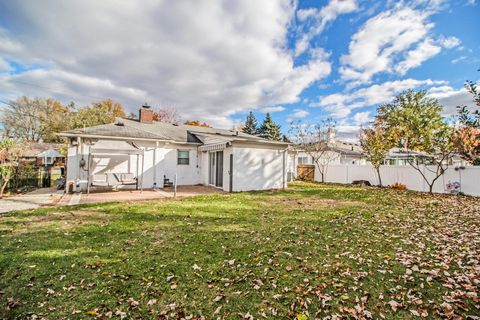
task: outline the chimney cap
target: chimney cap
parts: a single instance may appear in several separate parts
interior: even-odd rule
[[[150,107],[146,101],[142,106],[142,108],[149,109],[151,108],[151,105]]]

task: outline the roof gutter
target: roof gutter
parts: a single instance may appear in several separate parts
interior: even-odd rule
[[[104,136],[100,135],[78,134],[70,133],[60,133],[57,135],[64,137],[69,137],[69,138],[73,137],[90,138],[95,139],[116,140],[127,140],[146,141],[157,142],[172,143],[176,144],[195,145],[200,145],[203,143],[189,142],[182,142],[171,140],[154,139],[150,138],[146,138],[126,137]]]

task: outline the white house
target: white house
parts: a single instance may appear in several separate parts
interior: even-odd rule
[[[153,111],[147,106],[143,106],[140,110],[139,120],[117,118],[115,123],[95,126],[63,132],[59,135],[69,138],[67,165],[66,186],[68,190],[85,192],[93,188],[162,188],[173,183],[176,177],[177,185],[195,185],[199,184],[217,187],[230,192],[241,191],[275,189],[286,187],[286,180],[287,143],[271,141],[236,131],[184,125],[177,125],[153,121]]]
[[[337,140],[333,131],[329,131],[326,145],[329,151],[325,151],[319,159],[320,162],[326,165],[364,165],[367,163],[361,147],[358,143],[354,143]],[[288,153],[287,170],[289,180],[293,180],[296,178],[298,165],[315,165],[313,158],[310,154],[306,152],[300,147],[294,147],[289,149]]]

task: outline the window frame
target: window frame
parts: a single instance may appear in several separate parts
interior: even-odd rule
[[[190,165],[190,150],[177,150],[177,165]],[[183,153],[186,153],[187,156],[185,157],[181,157],[179,156]],[[182,160],[186,160],[186,163],[182,163],[181,159]]]

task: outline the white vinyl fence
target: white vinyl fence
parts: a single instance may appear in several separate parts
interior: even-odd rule
[[[457,190],[469,195],[480,196],[480,167],[473,166],[458,170],[451,166],[447,170],[434,184],[433,191],[439,193],[450,193],[452,188],[457,187]],[[370,165],[328,165],[325,182],[344,183],[349,184],[356,180],[367,180],[373,185],[378,185],[378,179],[375,169]],[[408,189],[412,190],[429,192],[428,186],[424,181],[420,173],[409,166],[390,166],[386,165],[381,167],[380,171],[383,185],[391,185],[396,182],[404,183]],[[434,176],[426,167],[424,171],[430,182]],[[321,181],[321,176],[315,167],[315,181]],[[434,171],[434,166],[429,168]]]

